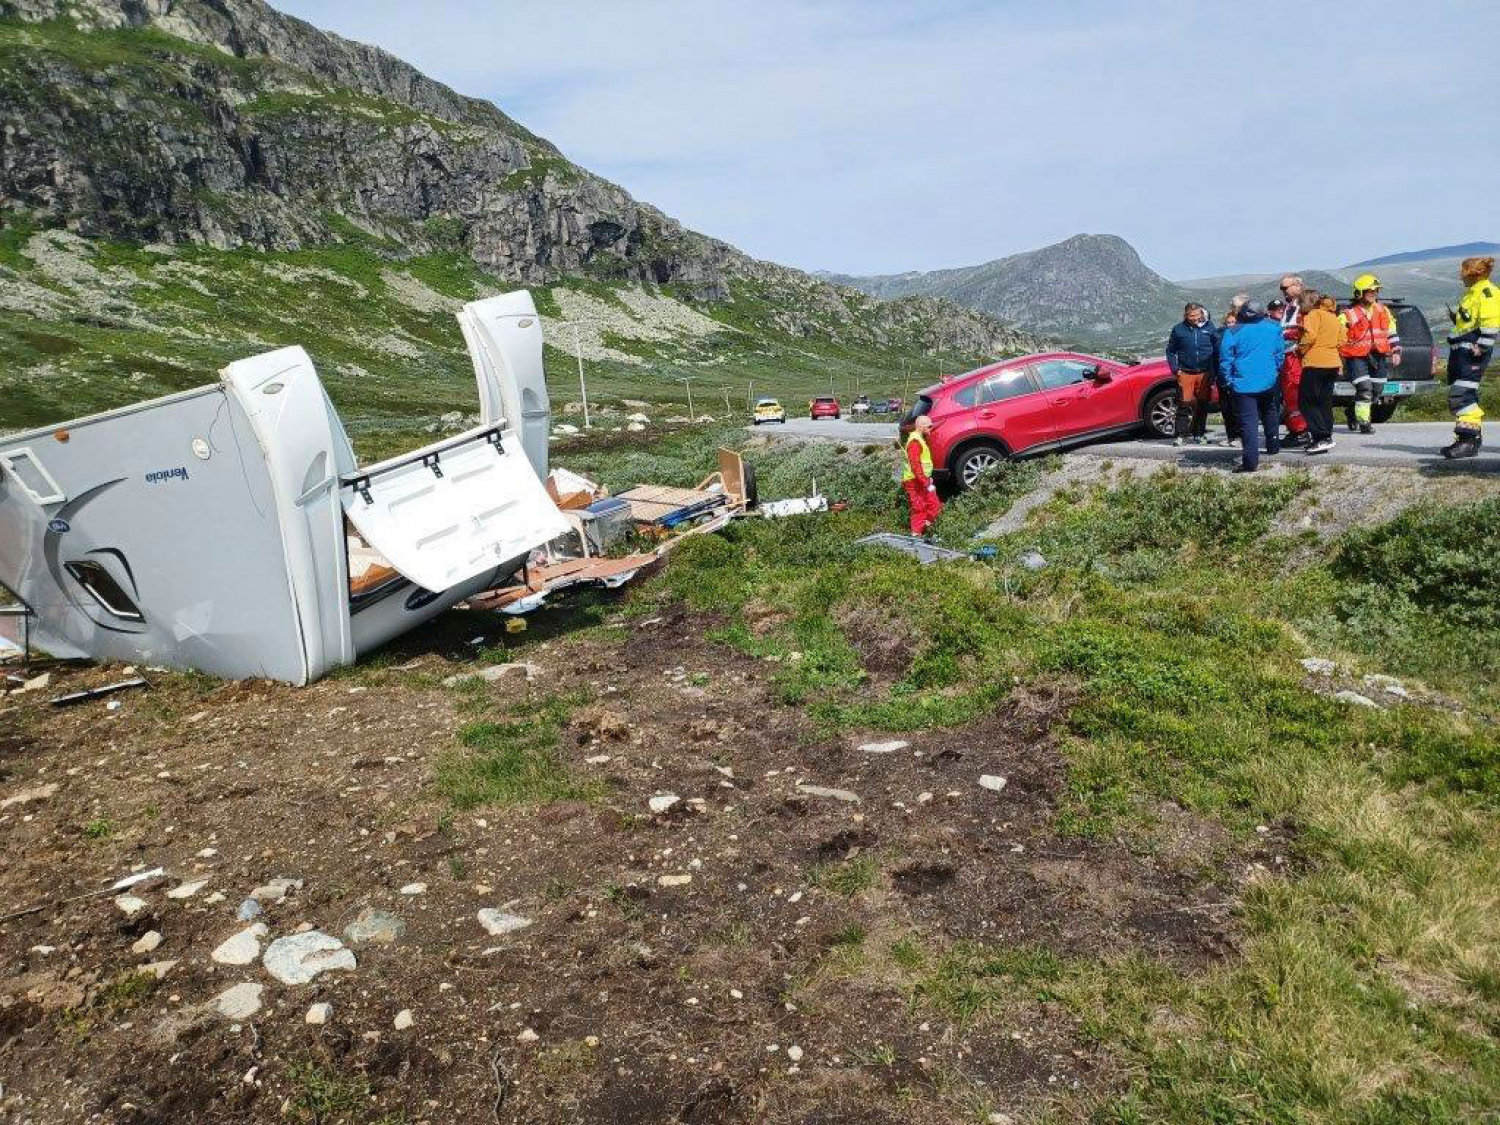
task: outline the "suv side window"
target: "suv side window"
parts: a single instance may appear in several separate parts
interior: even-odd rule
[[[1032,383],[1028,371],[1025,367],[1015,367],[998,372],[982,382],[979,386],[978,403],[982,405],[996,402],[1034,392],[1036,388]]]
[[[1049,360],[1036,365],[1036,370],[1044,389],[1058,389],[1078,384],[1085,381],[1086,373],[1096,365],[1076,360]]]

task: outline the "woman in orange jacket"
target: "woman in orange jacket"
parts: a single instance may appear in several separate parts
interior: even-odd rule
[[[1332,395],[1334,385],[1342,373],[1342,358],[1339,351],[1346,341],[1345,325],[1337,314],[1335,298],[1310,291],[1304,295],[1304,309],[1297,347],[1302,366],[1299,402],[1312,441],[1303,450],[1308,454],[1324,454],[1334,448]]]

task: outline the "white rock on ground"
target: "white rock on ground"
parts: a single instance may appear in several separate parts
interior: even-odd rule
[[[156,980],[161,980],[179,963],[179,959],[170,959],[143,964],[139,967],[138,972],[152,975]]]
[[[317,930],[311,930],[276,939],[266,950],[261,963],[270,975],[282,983],[290,985],[308,984],[323,972],[337,970],[354,970],[357,966],[354,954],[337,938]]]
[[[394,914],[371,907],[365,907],[343,931],[344,939],[355,945],[369,943],[389,944],[399,940],[406,930],[406,923]]]
[[[6,809],[11,807],[49,798],[55,794],[59,787],[59,783],[49,783],[39,786],[22,790],[0,801],[0,809]]]
[[[143,954],[152,952],[162,943],[163,937],[159,931],[150,930],[131,945],[131,952],[138,954]]]
[[[628,432],[643,432],[646,428],[646,424],[639,422],[629,422],[625,428]]]
[[[231,1020],[243,1020],[257,1013],[262,1006],[260,997],[264,988],[263,984],[246,982],[232,986],[218,995],[213,1002],[220,1015]]]
[[[303,885],[303,880],[280,877],[254,889],[249,897],[264,905],[272,905],[280,903],[291,893],[301,889]]]
[[[1351,690],[1342,690],[1334,694],[1333,698],[1339,701],[1362,707],[1374,709],[1383,709],[1379,704],[1365,696]]]
[[[499,936],[515,932],[530,926],[533,922],[529,918],[497,909],[487,908],[478,911],[477,919],[489,935]]]
[[[526,662],[513,662],[489,666],[479,671],[457,674],[446,677],[442,682],[444,686],[452,687],[465,682],[477,679],[486,682],[495,682],[516,671],[522,672],[528,682],[541,675],[541,669],[536,665]]]
[[[253,962],[260,955],[260,941],[268,932],[266,924],[255,923],[222,942],[210,955],[212,960],[218,963],[232,965],[245,965]]]
[[[113,900],[116,906],[128,916],[133,916],[145,908],[148,904],[142,899],[133,895],[120,895]]]
[[[1337,664],[1333,661],[1325,658],[1312,657],[1301,659],[1299,662],[1304,669],[1310,673],[1318,675],[1331,676],[1337,671]]]
[[[893,741],[863,743],[858,747],[858,751],[869,754],[890,754],[908,748],[909,742],[902,740],[892,740]]]
[[[681,798],[676,793],[666,793],[651,797],[648,802],[648,807],[653,814],[660,814],[669,810],[680,802]]]
[[[981,775],[978,783],[984,789],[996,792],[1001,792],[1005,787],[1008,781],[1005,777],[997,775]]]
[[[424,894],[427,890],[428,886],[425,882],[414,882],[405,885],[399,889],[402,895],[412,896]]]
[[[849,803],[860,803],[860,797],[851,790],[799,783],[796,787],[798,791],[808,796],[823,797]]]
[[[689,873],[679,875],[663,875],[659,877],[657,881],[659,886],[668,887],[684,886],[692,883],[692,877]]]
[[[203,879],[183,883],[177,887],[166,892],[166,897],[175,900],[184,900],[192,897],[201,891],[208,883],[209,879]]]
[[[324,1002],[314,1004],[309,1007],[305,1015],[304,1022],[309,1025],[320,1026],[326,1024],[331,1015],[331,1004]]]
[[[412,1012],[408,1009],[403,1009],[394,1017],[393,1026],[396,1030],[405,1030],[411,1028],[414,1022],[414,1017]]]
[[[519,1042],[529,1043],[538,1041],[540,1037],[537,1032],[530,1028],[525,1028],[516,1037]]]
[[[786,1052],[789,1059],[793,1062],[800,1062],[804,1055],[803,1049],[797,1045],[793,1045],[788,1047]]]
[[[1410,692],[1400,680],[1390,676],[1377,674],[1370,674],[1363,677],[1362,681],[1365,686],[1400,698],[1409,698]]]

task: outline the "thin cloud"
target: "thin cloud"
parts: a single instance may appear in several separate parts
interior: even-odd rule
[[[1460,96],[1449,63],[1455,28],[1476,43],[1500,34],[1500,8],[1450,3],[1418,5],[1370,0],[1358,8],[1358,24],[1380,32],[1350,36],[1348,8],[1301,6],[1294,11],[1180,3],[1111,4],[793,2],[515,5],[291,0],[287,10],[333,31],[383,46],[465,93],[489,98],[581,163],[695,227],[760,256],[808,268],[885,272],[977,262],[1088,230],[1122,233],[1159,269],[1176,276],[1342,263],[1387,250],[1495,236],[1467,204],[1467,184],[1494,179],[1500,157],[1451,110]],[[1455,152],[1467,153],[1464,175],[1452,172]]]

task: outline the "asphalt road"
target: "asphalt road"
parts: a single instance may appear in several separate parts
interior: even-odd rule
[[[1325,455],[1310,458],[1296,450],[1285,453],[1273,460],[1289,464],[1312,463],[1380,466],[1397,465],[1438,470],[1500,472],[1500,423],[1485,426],[1486,447],[1478,458],[1448,462],[1437,451],[1453,439],[1451,422],[1388,423],[1377,427],[1373,435],[1350,434],[1340,421],[1335,433],[1336,449]],[[1239,446],[1212,445],[1175,447],[1169,441],[1143,438],[1134,440],[1107,441],[1071,448],[1067,455],[1119,458],[1128,457],[1170,461],[1185,465],[1234,464],[1239,460]],[[850,444],[894,441],[897,431],[896,422],[863,423],[846,420],[791,418],[786,424],[754,427],[757,431],[790,438],[834,440]],[[1223,441],[1223,428],[1210,427],[1210,437]]]

